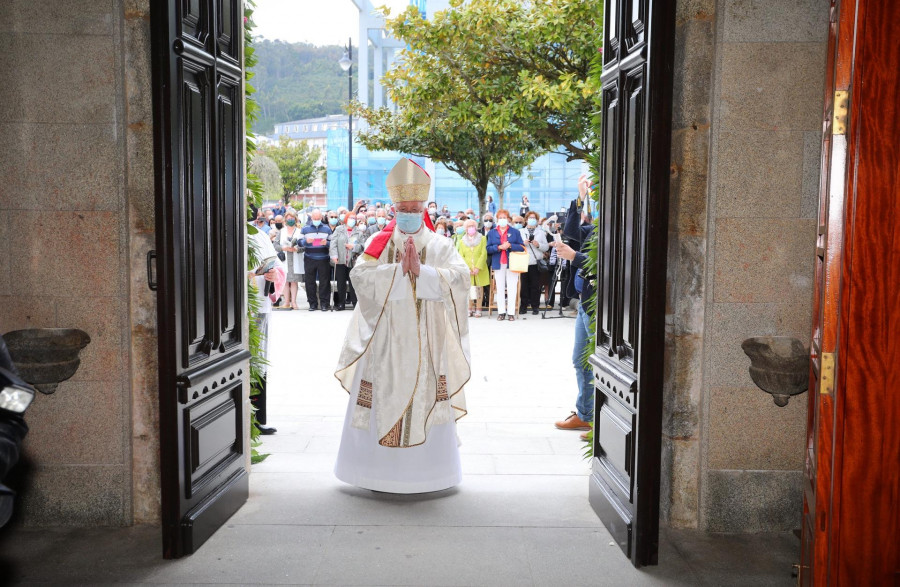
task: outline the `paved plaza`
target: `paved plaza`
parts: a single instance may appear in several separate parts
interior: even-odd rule
[[[472,378],[466,389],[469,414],[458,423],[464,477],[461,486],[434,494],[403,496],[380,494],[344,485],[332,473],[348,397],[332,374],[351,312],[276,311],[271,320],[269,422],[279,433],[264,438],[262,450],[271,456],[252,468],[250,501],[195,554],[178,561],[162,561],[158,527],[71,529],[8,529],[0,535],[0,575],[9,584],[103,584],[493,585],[791,585],[790,567],[799,557],[799,541],[791,534],[720,536],[663,529],[659,566],[635,571],[615,545],[587,502],[588,466],[577,432],[556,431],[552,423],[571,412],[576,390],[571,360],[574,321],[567,318],[547,320],[531,315],[512,324],[485,317],[471,320]]]

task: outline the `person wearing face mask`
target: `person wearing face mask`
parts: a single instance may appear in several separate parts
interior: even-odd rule
[[[334,266],[334,272],[336,284],[336,294],[335,311],[341,311],[345,310],[347,298],[347,291],[349,280],[349,273],[352,266],[352,257],[355,252],[361,252],[362,248],[355,233],[357,218],[351,215],[347,217],[345,222],[336,226],[330,239],[329,249],[331,261]]]
[[[512,217],[511,221],[512,225],[515,229],[520,230],[524,227],[524,220],[523,216],[517,215]]]
[[[299,283],[303,281],[303,256],[302,249],[298,246],[297,241],[301,236],[301,230],[298,226],[297,214],[292,210],[287,210],[284,219],[284,228],[279,231],[278,237],[274,243],[276,250],[285,254],[284,262],[287,272],[282,305],[278,308],[297,310]]]
[[[522,217],[530,211],[530,205],[528,197],[524,194],[522,197],[519,213]]]
[[[368,227],[367,230],[367,238],[368,238],[381,231],[386,226],[387,222],[386,214],[384,208],[378,208],[371,213],[372,215],[367,218]]]
[[[544,259],[544,253],[550,249],[544,230],[538,226],[539,220],[539,213],[530,210],[525,216],[525,227],[520,231],[528,253],[528,271],[523,275],[522,294],[520,304],[520,313],[527,313],[530,304],[533,316],[539,314],[541,282],[542,277],[541,266],[548,267]]]
[[[323,216],[320,210],[314,208],[310,213],[310,224],[302,229],[301,238],[298,242],[302,247],[304,255],[304,278],[308,303],[310,312],[319,309],[326,312],[329,308],[329,297],[331,271],[329,253],[329,241],[332,231],[328,225],[323,222]]]
[[[488,254],[492,255],[491,266],[496,285],[495,294],[498,312],[498,320],[504,320],[515,321],[516,299],[518,289],[519,274],[508,269],[509,260],[507,255],[511,252],[520,252],[525,250],[520,231],[509,225],[509,211],[502,209],[496,213],[497,227],[488,232],[486,249]]]
[[[486,212],[482,218],[482,226],[479,232],[486,238],[490,231],[495,225],[493,212]],[[484,289],[482,299],[482,307],[488,307],[489,303],[490,291],[489,293],[490,287]],[[488,267],[492,267],[492,255],[488,254],[487,263]]]
[[[336,477],[343,482],[375,491],[403,494],[435,492],[457,485],[462,479],[455,421],[467,414],[463,387],[471,375],[465,298],[469,288],[470,271],[450,242],[432,233],[425,206],[431,178],[416,163],[404,158],[392,169],[387,179],[388,192],[395,201],[396,219],[371,239],[351,275],[359,300],[348,330],[335,374],[349,398],[335,470]]]
[[[455,247],[458,244],[459,240],[465,233],[464,220],[458,220],[453,223],[453,233],[451,237]]]
[[[468,297],[470,301],[469,316],[477,318],[482,316],[481,310],[482,306],[483,288],[490,284],[490,275],[487,262],[486,237],[478,232],[476,220],[467,220],[464,224],[464,232],[457,242],[457,250],[469,268],[471,276],[470,281],[470,293]]]

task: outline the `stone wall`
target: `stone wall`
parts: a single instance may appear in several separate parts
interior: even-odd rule
[[[0,271],[0,332],[32,327],[74,327],[87,331],[93,342],[83,351],[81,369],[52,396],[39,396],[26,416],[30,428],[21,470],[23,522],[32,525],[121,525],[158,519],[155,443],[155,299],[147,293],[143,255],[153,242],[152,136],[150,123],[149,30],[146,5],[141,9],[121,0],[62,2],[50,0],[7,0],[0,28],[0,131]],[[132,443],[132,426],[140,437]],[[133,468],[133,453],[140,464]],[[133,483],[142,487],[136,496]],[[133,510],[133,497],[141,504]]]
[[[739,346],[744,339],[757,335],[791,335],[809,344],[811,329],[811,309],[825,61],[829,6],[817,0],[719,0],[717,6],[713,114],[711,137],[706,271],[702,430],[703,435],[700,527],[712,531],[760,531],[799,528],[802,507],[801,486],[808,395],[798,396],[782,409],[752,383],[748,373],[749,360]]]
[[[715,35],[715,0],[680,0],[676,6],[676,31],[674,63],[673,112],[666,332],[666,364],[662,457],[661,518],[673,527],[696,528],[699,517],[700,448],[701,444],[700,413],[702,386],[705,310],[704,306],[707,238],[707,211],[712,82]]]

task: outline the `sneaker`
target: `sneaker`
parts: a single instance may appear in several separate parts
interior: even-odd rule
[[[576,413],[572,412],[565,420],[556,422],[555,427],[562,430],[584,430],[586,431],[591,429],[591,424],[580,419]]]

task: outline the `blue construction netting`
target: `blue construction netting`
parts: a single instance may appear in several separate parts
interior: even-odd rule
[[[582,161],[566,161],[566,156],[550,153],[539,157],[513,184],[506,188],[504,206],[513,213],[518,213],[523,195],[528,197],[531,209],[540,212],[542,216],[567,208],[569,203],[577,194],[577,180],[588,169]],[[362,199],[374,203],[378,202],[389,203],[390,199],[385,188],[386,175],[403,154],[391,151],[371,151],[354,142],[353,160],[354,202]],[[348,133],[344,130],[330,130],[327,139],[327,180],[328,208],[335,208],[347,204],[348,186]],[[478,207],[477,193],[473,185],[441,164],[435,164],[433,176],[435,200],[441,207],[446,203],[452,212]],[[428,170],[430,166],[427,161],[418,157],[409,157]],[[495,189],[490,186],[489,191],[499,207],[499,201]]]

